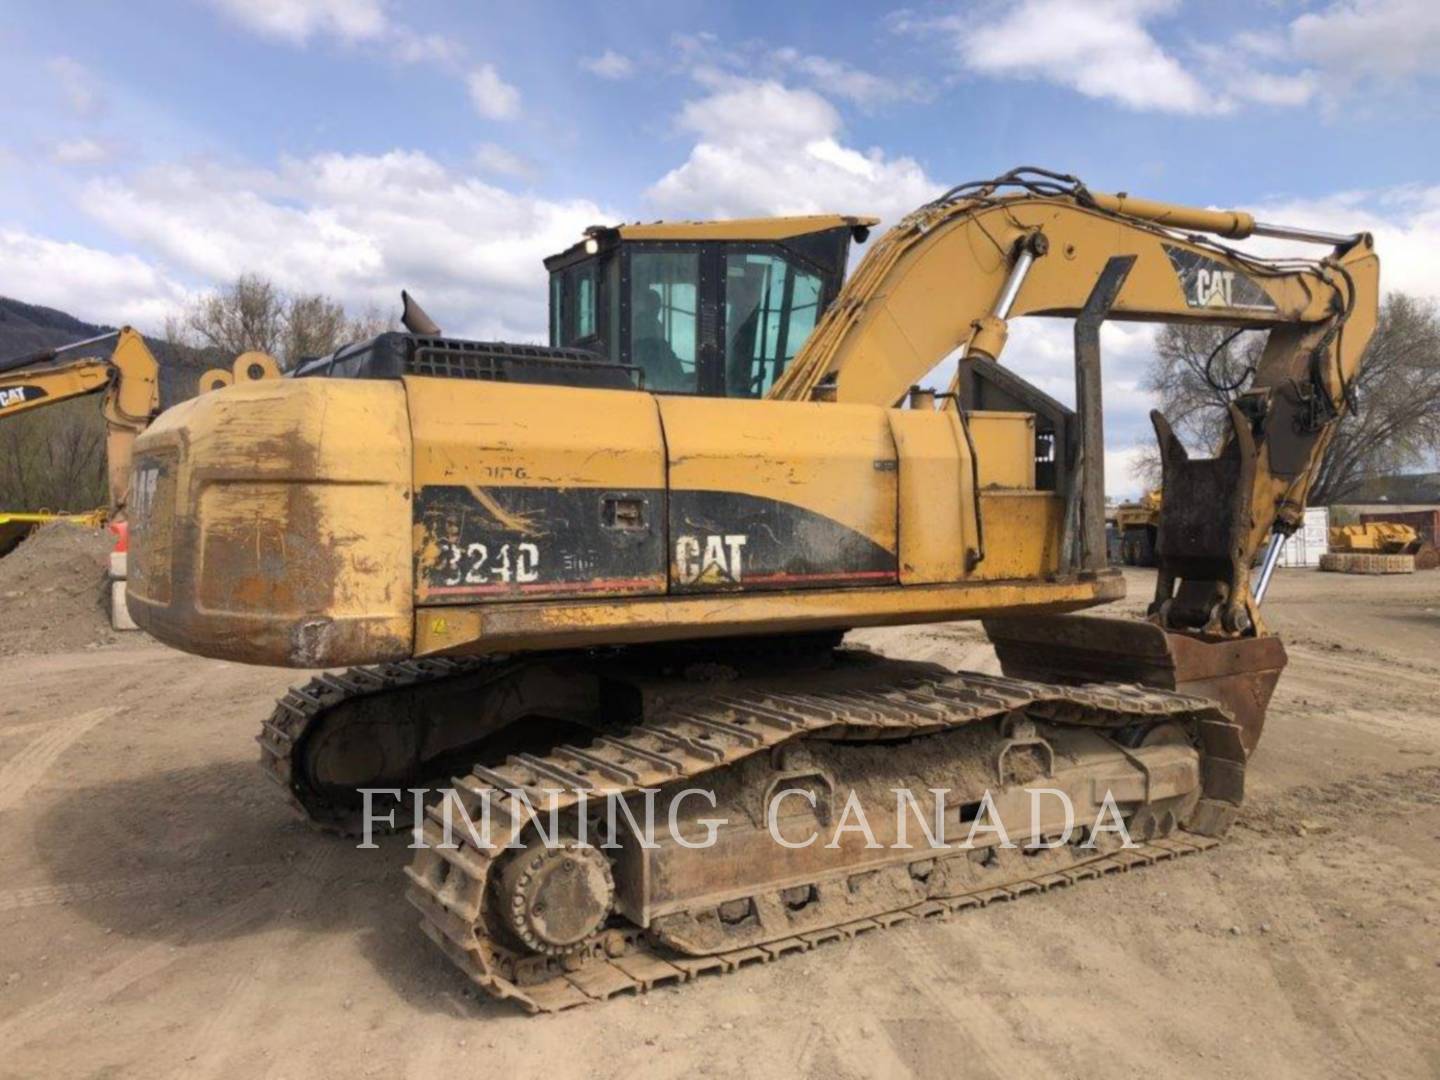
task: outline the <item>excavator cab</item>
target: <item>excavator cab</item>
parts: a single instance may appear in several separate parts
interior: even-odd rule
[[[852,240],[863,242],[877,219],[834,215],[804,217],[592,227],[578,244],[544,260],[550,275],[549,322],[551,347],[586,349],[636,371],[639,383],[649,391],[714,397],[763,398],[813,330],[842,285]]]

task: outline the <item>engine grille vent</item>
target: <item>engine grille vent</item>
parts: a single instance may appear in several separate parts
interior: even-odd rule
[[[640,370],[630,365],[613,364],[586,350],[520,344],[481,342],[439,338],[414,337],[414,347],[406,361],[406,373],[411,375],[491,381],[640,387]]]

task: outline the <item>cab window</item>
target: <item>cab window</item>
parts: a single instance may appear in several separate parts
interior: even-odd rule
[[[597,270],[592,260],[555,273],[551,277],[550,311],[552,344],[559,346],[570,346],[584,343],[597,336]]]
[[[596,336],[596,281],[594,265],[585,265],[571,272],[575,275],[575,295],[573,332],[571,340],[580,340]]]
[[[725,394],[730,397],[760,397],[765,395],[816,325],[820,309],[822,286],[820,275],[799,269],[782,256],[771,254],[731,252],[725,255]]]
[[[550,341],[552,346],[560,346],[563,341],[563,303],[564,291],[563,287],[564,275],[559,272],[552,274],[550,281]]]
[[[631,257],[630,332],[631,362],[644,370],[644,388],[651,390],[694,393],[698,390],[697,371],[697,318],[699,286],[699,254],[695,252],[635,252]]]

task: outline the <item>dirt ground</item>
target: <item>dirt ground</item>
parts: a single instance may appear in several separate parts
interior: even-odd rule
[[[1292,654],[1251,771],[1246,815],[1227,843],[1207,854],[921,926],[913,924],[723,977],[553,1016],[532,1017],[476,997],[419,931],[402,894],[403,836],[368,852],[311,833],[294,820],[256,769],[253,734],[273,697],[298,674],[196,659],[134,637],[97,647],[50,651],[38,628],[29,653],[4,660],[7,689],[0,706],[0,1077],[720,1076],[1440,1076],[1440,573],[1380,579],[1281,570],[1266,611]],[[958,624],[855,635],[873,648],[983,670],[996,668],[978,629]],[[1148,572],[1131,572],[1132,609],[1151,588]]]
[[[114,642],[117,636],[110,630],[108,597],[102,587],[115,538],[103,530],[62,521],[51,523],[35,531],[0,561],[0,656],[39,651],[53,652],[99,646]]]

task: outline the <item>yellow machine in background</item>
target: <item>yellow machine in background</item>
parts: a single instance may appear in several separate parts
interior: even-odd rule
[[[1382,521],[1329,527],[1328,552],[1321,556],[1320,568],[1325,571],[1370,574],[1407,573],[1417,570],[1435,569],[1440,563],[1436,548],[1425,540],[1415,528],[1408,524]]]
[[[106,454],[111,513],[122,514],[131,473],[131,451],[135,437],[160,413],[159,366],[139,333],[127,328],[33,356],[22,357],[0,365],[0,422],[8,417],[84,395],[103,393],[102,411],[107,427]],[[65,359],[63,354],[113,341],[111,355]]]
[[[97,529],[105,524],[108,514],[106,510],[96,510],[84,513],[16,512],[0,512],[0,556],[6,555],[35,530],[54,522],[63,522],[86,528]]]
[[[1147,861],[1198,849],[1226,831],[1242,802],[1244,770],[1286,655],[1259,612],[1283,537],[1299,525],[1316,465],[1346,404],[1377,314],[1378,264],[1369,235],[1337,236],[1258,223],[1242,212],[1193,209],[1092,192],[1070,176],[1022,170],[951,191],[909,215],[877,242],[843,286],[844,253],[869,219],[837,218],[599,228],[551,261],[551,348],[450,340],[416,310],[409,330],[345,348],[283,380],[225,388],[167,411],[139,440],[133,484],[130,612],[152,635],[189,652],[256,663],[338,668],[287,694],[261,731],[262,761],[296,806],[325,827],[351,832],[363,818],[359,787],[403,789],[451,776],[466,814],[484,806],[521,830],[510,851],[468,842],[416,851],[409,889],[427,932],[479,987],[534,1009],[555,1009],[806,947],[853,931],[1105,869],[1109,853],[1071,846],[977,852],[776,846],[759,809],[778,783],[802,782],[814,797],[794,823],[833,819],[844,803],[915,782],[951,791],[941,816],[965,824],[984,792],[1013,806],[1034,778],[1071,796],[1082,817],[1113,791]],[[1221,324],[1268,333],[1252,385],[1229,405],[1230,432],[1215,459],[1190,459],[1158,412],[1165,496],[1156,537],[1157,587],[1146,622],[1066,615],[1123,596],[1123,577],[1105,564],[1101,325],[1106,318]],[[583,829],[585,793],[633,799],[708,784],[728,825],[716,851],[619,839],[611,850],[575,838],[549,846],[525,826],[521,802],[555,788],[568,829]],[[1006,675],[956,673],[834,648],[848,628],[982,617]],[[1024,314],[1075,318],[1075,410],[1066,410],[1000,368],[1009,319]],[[1331,249],[1316,261],[1256,259],[1198,235],[1286,237]],[[959,345],[964,353],[948,393],[916,385]],[[974,408],[977,372],[1003,390],[989,408]],[[1043,821],[1016,842],[1038,844],[1057,829]],[[893,836],[898,812],[891,794],[879,829]],[[438,809],[421,834],[439,836]]]
[[[1331,551],[1394,554],[1413,554],[1420,548],[1421,539],[1417,531],[1409,525],[1387,522],[1333,526],[1328,530],[1328,544]]]
[[[133,441],[160,413],[159,364],[141,335],[129,327],[38,353],[0,362],[0,420],[90,394],[103,394],[101,409],[107,428],[106,457],[109,503],[105,511],[68,517],[123,517],[128,499]],[[280,377],[279,367],[272,356],[251,351],[236,358],[233,373],[211,370],[200,379],[200,393],[236,381],[250,381]],[[24,514],[6,513],[12,532],[19,532]],[[72,355],[113,343],[108,355]],[[27,523],[26,532],[42,521]]]
[[[1142,566],[1156,566],[1156,544],[1158,536],[1162,498],[1162,493],[1159,489],[1146,493],[1138,502],[1124,503],[1117,506],[1115,512],[1115,525],[1120,534],[1121,560],[1125,565]]]

